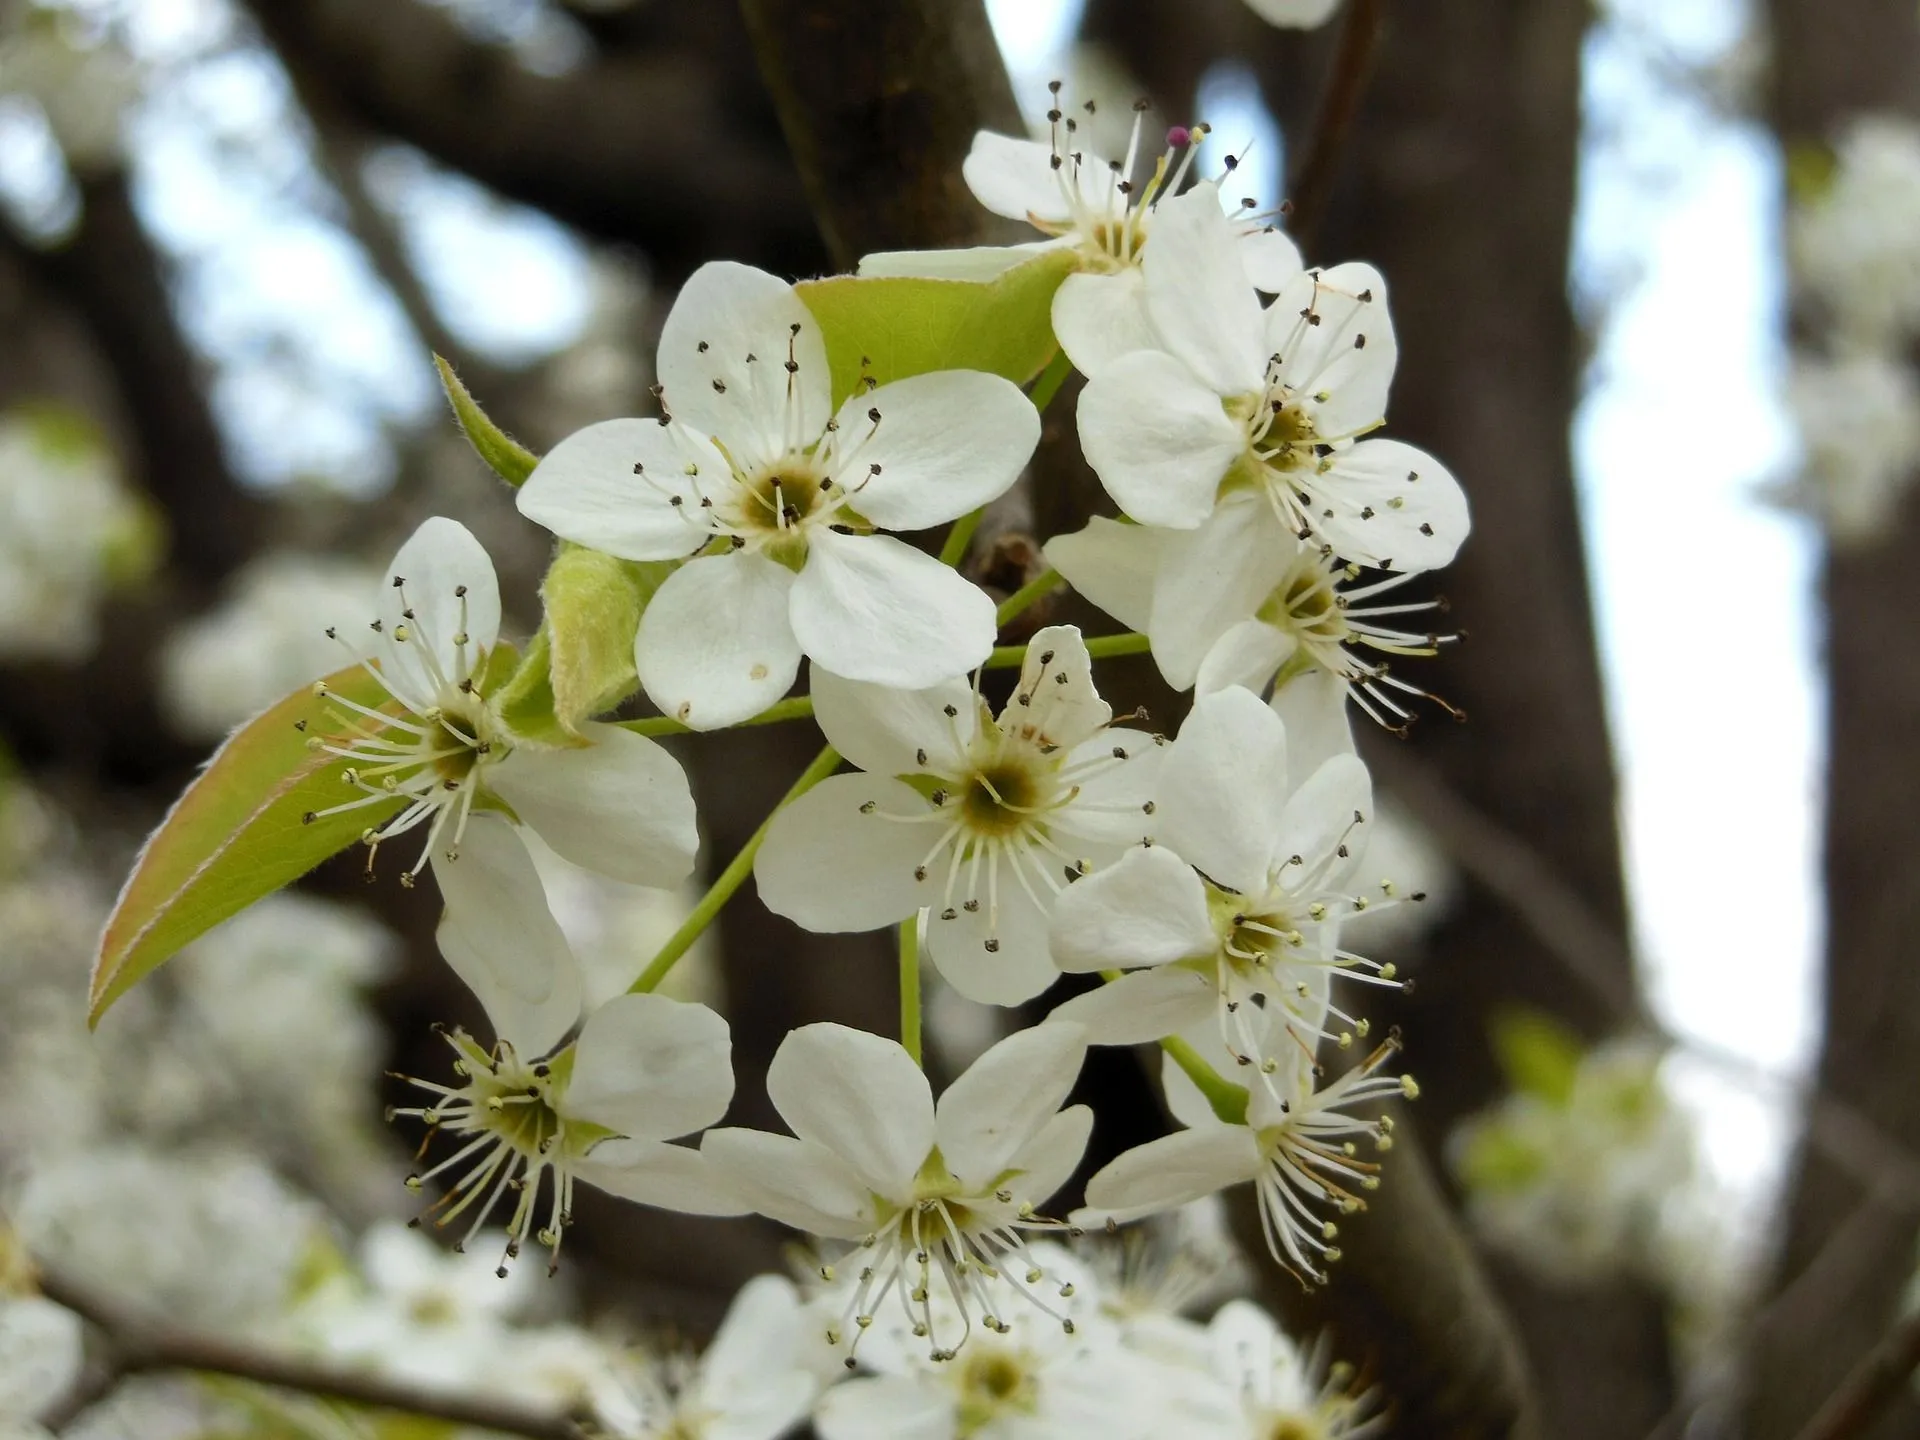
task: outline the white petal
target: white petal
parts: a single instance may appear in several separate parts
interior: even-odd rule
[[[558,976],[574,964],[569,946],[547,903],[545,892],[527,849],[511,824],[495,815],[473,815],[457,847],[445,845],[433,856],[433,868],[449,916],[498,986],[523,1004],[537,1005],[550,999]]]
[[[802,1369],[793,1368],[769,1374],[762,1372],[750,1386],[736,1386],[723,1393],[713,1392],[713,1400],[695,1407],[695,1412],[706,1417],[700,1440],[778,1440],[791,1432],[805,1419],[820,1386],[812,1374]]]
[[[1111,707],[1099,697],[1092,678],[1091,661],[1085,642],[1077,626],[1047,626],[1031,636],[1016,689],[999,717],[1000,729],[1045,747],[1071,749],[1099,733],[1112,719]]]
[[[878,252],[862,257],[856,273],[862,277],[943,278],[978,282],[991,281],[1042,253],[1059,247],[1060,241],[1049,240],[1010,246],[988,246],[930,250]]]
[[[1060,1109],[1078,1076],[1086,1050],[1085,1036],[1074,1025],[1048,1023],[1019,1031],[991,1047],[948,1087],[937,1105],[937,1140],[949,1171],[972,1191],[986,1188],[1008,1167],[1014,1156],[1030,1144]]]
[[[695,558],[669,576],[644,611],[636,640],[636,669],[649,698],[667,715],[699,731],[720,728],[750,718],[781,698],[795,682],[801,653],[789,615],[794,573],[757,554],[743,553]]]
[[[1155,350],[1125,355],[1087,383],[1078,404],[1077,424],[1084,455],[1109,494],[1130,517],[1144,524],[1193,528],[1210,514],[1221,480],[1245,448],[1245,434],[1224,412],[1219,394],[1204,384],[1178,359]]]
[[[857,1238],[867,1233],[876,1220],[872,1198],[863,1180],[844,1159],[825,1147],[804,1140],[749,1129],[729,1128],[707,1130],[699,1150],[721,1174],[727,1186],[758,1213],[799,1230],[835,1238]]]
[[[574,1163],[575,1177],[617,1196],[653,1207],[704,1216],[733,1216],[748,1213],[753,1208],[714,1164],[697,1149],[654,1141],[615,1138],[601,1142],[585,1160]]]
[[[616,880],[653,887],[670,887],[690,875],[698,845],[695,806],[685,774],[671,754],[650,739],[612,725],[592,724],[582,728],[594,745],[585,749],[544,751],[520,748],[489,774],[489,784],[541,838],[566,859]]]
[[[1055,1007],[1048,1018],[1075,1022],[1085,1027],[1091,1044],[1108,1045],[1151,1043],[1212,1019],[1217,1009],[1218,994],[1210,978],[1184,967],[1161,967],[1132,973]]]
[[[883,530],[911,531],[947,523],[1003,495],[1013,485],[1038,443],[1041,422],[1033,403],[1010,380],[977,370],[945,370],[909,377],[848,398],[837,416],[833,467],[840,482],[854,494],[853,508]]]
[[[1197,529],[1171,534],[1164,546],[1149,629],[1155,659],[1169,683],[1182,690],[1195,684],[1201,666],[1212,647],[1234,625],[1252,617],[1285,574],[1301,543],[1279,523],[1264,498],[1240,492],[1225,499]]]
[[[68,1393],[82,1370],[86,1357],[85,1333],[79,1315],[38,1295],[0,1295],[0,1436],[13,1425],[23,1437],[37,1429],[26,1422]]]
[[[1426,452],[1394,440],[1366,440],[1332,456],[1332,468],[1314,485],[1313,526],[1341,557],[1362,563],[1405,572],[1438,569],[1451,561],[1470,530],[1465,496],[1449,470]]]
[[[1386,413],[1387,397],[1397,359],[1397,344],[1388,311],[1385,282],[1370,265],[1351,263],[1304,274],[1280,293],[1266,314],[1268,348],[1283,357],[1279,379],[1294,391],[1311,398],[1313,416],[1323,439],[1331,440],[1358,433],[1378,423]]]
[[[1285,724],[1290,771],[1309,775],[1331,756],[1355,753],[1347,704],[1349,687],[1343,679],[1318,669],[1295,675],[1275,691],[1270,706]]]
[[[877,775],[903,775],[956,769],[978,726],[978,708],[970,684],[957,677],[918,691],[848,680],[816,665],[810,674],[815,720],[828,742],[853,765]]]
[[[657,994],[620,994],[589,1015],[576,1046],[574,1068],[562,1102],[564,1111],[636,1139],[665,1140],[711,1126],[724,1115],[733,1093],[729,1027],[723,1018],[704,1005],[673,1000]]]
[[[1149,734],[1126,728],[1111,728],[1069,752],[1067,767],[1087,767],[1076,797],[1058,809],[1055,824],[1063,839],[1091,842],[1095,845],[1135,845],[1155,832],[1155,822],[1148,807],[1159,791],[1161,767],[1168,751]],[[1103,861],[1107,856],[1091,853],[1076,857]]]
[[[515,496],[520,513],[565,539],[630,560],[664,560],[688,555],[709,538],[686,467],[698,465],[701,476],[720,479],[729,475],[726,459],[703,437],[685,427],[643,419],[617,419],[591,425],[568,436],[544,456]],[[681,506],[671,503],[675,493],[684,496]]]
[[[1293,241],[1276,227],[1237,231],[1238,253],[1249,281],[1260,291],[1276,295],[1299,276],[1303,268],[1300,252]]]
[[[769,1273],[753,1277],[735,1294],[718,1329],[701,1358],[700,1386],[719,1403],[738,1403],[735,1387],[748,1388],[765,1380],[770,1370],[803,1364],[797,1346],[806,1327],[802,1303],[795,1285],[783,1275]]]
[[[1036,1205],[1043,1204],[1067,1183],[1080,1163],[1091,1135],[1094,1113],[1089,1105],[1072,1105],[1052,1116],[1031,1140],[1011,1157],[1007,1167],[1022,1173],[1016,1188],[1023,1198]]]
[[[431,707],[442,694],[476,672],[484,655],[496,642],[501,614],[497,577],[488,554],[471,532],[457,521],[438,516],[426,519],[400,549],[388,569],[377,601],[383,639],[373,648],[391,693],[418,712]]]
[[[976,134],[961,174],[977,199],[991,212],[1012,219],[1066,221],[1074,212],[1067,187],[1090,173],[1089,166],[1104,171],[1105,163],[1089,157],[1081,167],[1065,162],[1056,170],[1051,146],[1036,141],[1018,139],[983,130]]]
[[[1338,7],[1340,0],[1246,0],[1250,7],[1258,15],[1272,25],[1293,28],[1312,28],[1323,24]]]
[[[1261,692],[1297,650],[1298,642],[1292,634],[1259,620],[1249,619],[1233,625],[1208,649],[1195,679],[1196,695],[1201,696],[1236,686]]]
[[[1157,205],[1150,240],[1143,258],[1147,310],[1166,350],[1182,360],[1217,397],[1260,393],[1267,361],[1263,311],[1243,265],[1235,233],[1220,204],[1218,186],[1203,181],[1180,195]]]
[[[980,589],[937,560],[888,535],[852,536],[821,530],[810,535],[808,560],[792,590],[791,625],[802,651],[817,662],[847,678],[920,690],[981,665],[992,649],[997,629],[994,604]]]
[[[1156,575],[1167,539],[1176,533],[1157,526],[1131,525],[1096,516],[1080,531],[1054,537],[1044,547],[1045,558],[1080,594],[1133,631],[1146,632],[1151,614]]]
[[[1159,1058],[1159,1073],[1162,1091],[1168,1111],[1178,1123],[1196,1132],[1225,1128],[1213,1109],[1211,1103],[1179,1065],[1163,1052]],[[1192,1043],[1196,1034],[1204,1035],[1206,1043],[1199,1047],[1201,1055],[1221,1069],[1234,1069],[1233,1060],[1225,1052],[1219,1036],[1218,995],[1216,990],[1212,1003],[1181,1036]]]
[[[1278,821],[1289,792],[1286,736],[1279,718],[1253,693],[1237,688],[1202,697],[1190,713],[1162,766],[1158,815],[1161,837],[1168,846],[1218,884],[1243,892],[1264,890],[1271,865]]]
[[[753,867],[759,896],[767,908],[818,934],[870,930],[901,921],[924,904],[934,903],[934,879],[916,880],[915,869],[940,832],[937,824],[910,824],[888,816],[925,816],[933,807],[922,795],[890,776],[862,774],[831,776],[776,814]]]
[[[822,1396],[813,1418],[823,1440],[953,1440],[960,1434],[956,1405],[946,1387],[904,1375],[860,1377],[835,1385]]]
[[[1073,1215],[1073,1223],[1091,1228],[1110,1219],[1121,1223],[1170,1209],[1255,1177],[1260,1172],[1261,1156],[1252,1133],[1242,1126],[1220,1126],[1214,1129],[1181,1131],[1125,1152],[1087,1182],[1087,1206]]]
[[[1131,847],[1118,862],[1068,886],[1055,902],[1049,935],[1054,962],[1069,973],[1159,965],[1216,951],[1217,939],[1208,915],[1204,886],[1190,864],[1165,846]]]
[[[983,892],[975,912],[958,907],[952,920],[937,908],[927,927],[927,951],[942,975],[962,996],[980,1003],[1003,1006],[1019,1005],[1041,993],[1058,977],[1047,948],[1047,915],[1028,895],[1005,862],[998,877],[999,905],[996,913]],[[988,939],[996,941],[997,949],[986,949]],[[1042,897],[1049,893],[1032,879]],[[929,904],[940,905],[938,898],[929,897]],[[1046,864],[1054,864],[1052,857],[1042,857]]]
[[[471,943],[449,913],[436,928],[436,943],[448,965],[476,996],[485,1011],[497,1037],[511,1045],[518,1054],[531,1057],[543,1056],[556,1046],[578,1020],[583,1000],[577,967],[569,956],[565,963],[556,967],[545,998],[537,1003],[520,999],[498,980],[480,948]]]
[[[1148,316],[1143,270],[1136,265],[1114,274],[1075,273],[1067,276],[1053,296],[1051,316],[1056,338],[1076,369],[1089,376],[1099,373],[1123,356],[1137,351],[1164,348]]]
[[[717,261],[702,265],[683,285],[662,328],[656,372],[673,419],[721,442],[744,471],[780,458],[791,441],[809,445],[820,436],[830,415],[831,379],[819,325],[789,284],[768,273],[735,262]],[[785,367],[790,357],[799,369],[790,375]]]
[[[1358,869],[1369,839],[1374,817],[1370,777],[1365,766],[1356,755],[1336,755],[1314,770],[1288,801],[1276,824],[1275,858],[1284,865],[1291,856],[1299,855],[1307,866],[1315,868],[1344,844],[1348,854],[1335,859],[1323,882],[1328,889],[1344,889],[1347,878]]]
[[[821,1021],[792,1030],[778,1048],[767,1075],[767,1095],[797,1136],[828,1148],[848,1161],[877,1194],[898,1202],[911,1193],[913,1181],[936,1140],[934,1103],[925,1075],[899,1043],[842,1025]]]

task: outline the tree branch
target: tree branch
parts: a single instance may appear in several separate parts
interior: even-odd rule
[[[1306,150],[1289,186],[1287,232],[1304,247],[1308,245],[1325,214],[1341,156],[1370,79],[1383,23],[1384,0],[1350,0]]]
[[[820,227],[837,265],[850,269],[863,253],[989,239],[1004,226],[973,198],[961,176],[961,166],[976,132],[985,127],[1019,136],[1025,128],[981,0],[889,0],[883,5],[835,0],[741,0],[754,50]]]
[[[405,0],[249,0],[248,7],[311,105],[343,105],[371,129],[392,134],[502,193],[595,235],[640,246],[668,282],[718,254],[789,270],[814,268],[820,256],[799,186],[785,157],[741,121],[741,104],[708,57],[683,52],[646,55],[600,54],[568,73],[547,76],[524,67],[510,49],[473,40],[446,9]]]
[[[140,1373],[177,1371],[219,1375],[379,1410],[393,1411],[534,1440],[579,1440],[584,1431],[570,1416],[509,1403],[466,1399],[443,1391],[253,1350],[224,1339],[163,1327],[129,1315],[70,1280],[43,1273],[38,1283],[42,1294],[94,1324],[105,1340],[107,1365],[103,1373],[66,1400],[59,1413],[44,1418],[49,1428],[58,1429],[108,1392],[120,1379]]]
[[[1799,1434],[1798,1440],[1850,1440],[1864,1433],[1890,1403],[1901,1394],[1920,1362],[1920,1311],[1907,1314],[1857,1366]]]

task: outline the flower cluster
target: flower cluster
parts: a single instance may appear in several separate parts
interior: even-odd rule
[[[1011,249],[870,257],[861,276],[800,286],[728,261],[697,270],[663,322],[654,415],[594,422],[513,471],[519,512],[557,537],[542,626],[522,652],[502,639],[503,602],[490,557],[459,521],[429,518],[399,550],[359,621],[327,627],[342,667],[256,722],[305,757],[272,830],[319,854],[361,841],[372,873],[395,841],[404,884],[430,871],[444,903],[438,949],[484,1010],[490,1034],[445,1030],[451,1074],[413,1078],[401,1116],[427,1128],[413,1188],[431,1222],[503,1279],[529,1244],[558,1261],[581,1183],[654,1207],[716,1217],[756,1213],[810,1237],[819,1292],[804,1301],[775,1281],[748,1287],[703,1368],[657,1364],[597,1408],[614,1434],[772,1436],[813,1408],[825,1436],[1362,1433],[1368,1422],[1345,1377],[1307,1367],[1258,1311],[1229,1306],[1210,1325],[1142,1323],[1062,1242],[1252,1185],[1272,1259],[1311,1285],[1339,1255],[1339,1218],[1365,1207],[1393,1133],[1380,1104],[1417,1093],[1359,999],[1401,982],[1349,944],[1348,921],[1414,900],[1368,865],[1376,805],[1348,708],[1404,732],[1426,691],[1389,666],[1442,649],[1423,575],[1449,562],[1469,530],[1462,490],[1439,460],[1381,430],[1397,356],[1384,279],[1363,262],[1310,268],[1251,201],[1231,206],[1195,166],[1205,127],[1177,127],[1148,162],[1140,113],[1124,161],[1092,157],[1057,97],[1048,142],[977,136],[964,176],[987,208],[1031,221],[1047,238]],[[721,1125],[736,1091],[729,1025],[714,1006],[657,989],[748,877],[767,908],[816,933],[899,929],[899,1038],[819,1021],[785,1035],[765,1080],[785,1132]],[[582,966],[535,859],[546,852],[615,882],[671,889],[691,875],[700,835],[687,775],[658,737],[812,716],[829,746],[653,957],[634,955],[618,994]],[[1002,600],[964,568],[974,523],[1021,479],[1067,370],[1084,374],[1075,420],[1083,454],[1121,516],[1040,540],[1048,568]],[[341,1357],[396,1350],[394,1284],[411,1316],[448,1310],[485,1330],[505,1322],[397,1240],[381,1239],[377,1270],[306,1310]],[[1156,1043],[1175,1132],[1118,1155],[1075,1188],[1095,1118],[1075,1097],[1088,1047]],[[921,956],[969,1002],[1047,1010],[942,1084],[922,1065]],[[1191,708],[1170,732],[1102,697],[1097,663],[1146,652]],[[1072,624],[1002,629],[1061,583],[1129,629],[1090,637]],[[902,294],[924,307],[976,306],[948,326],[856,317]],[[461,390],[455,405],[485,455],[510,451]],[[256,736],[243,726],[200,783],[233,774]],[[921,331],[950,335],[952,355],[916,351]],[[640,692],[658,715],[614,718]],[[949,526],[938,556],[912,537]]]

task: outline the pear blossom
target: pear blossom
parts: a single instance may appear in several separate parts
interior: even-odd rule
[[[1410,1077],[1379,1073],[1401,1048],[1391,1037],[1356,1066],[1322,1085],[1320,1068],[1304,1050],[1264,1046],[1282,1059],[1272,1080],[1233,1092],[1246,1095],[1244,1111],[1234,1120],[1223,1119],[1191,1079],[1165,1056],[1161,1079],[1170,1111],[1186,1128],[1123,1153],[1088,1180],[1085,1206],[1070,1217],[1077,1226],[1117,1225],[1170,1209],[1239,1183],[1254,1183],[1269,1254],[1305,1285],[1324,1281],[1323,1264],[1339,1259],[1338,1226],[1315,1207],[1347,1214],[1365,1209],[1365,1193],[1378,1187],[1379,1163],[1358,1157],[1355,1137],[1369,1137],[1380,1152],[1392,1146],[1391,1117],[1367,1119],[1348,1113],[1349,1108],[1395,1095],[1412,1098],[1419,1092]],[[1204,1057],[1230,1057],[1204,1035],[1195,1047]]]
[[[1904,357],[1867,351],[1830,360],[1801,355],[1794,357],[1787,379],[1786,402],[1798,434],[1803,459],[1798,477],[1779,497],[1815,515],[1835,549],[1863,548],[1894,536],[1899,510],[1920,471],[1920,380]]]
[[[1156,344],[1142,286],[1142,262],[1158,210],[1184,184],[1209,128],[1177,126],[1168,131],[1166,147],[1143,181],[1139,176],[1146,105],[1138,104],[1124,160],[1109,160],[1090,151],[1079,136],[1079,120],[1062,108],[1060,82],[1053,82],[1047,142],[977,132],[961,173],[976,197],[993,214],[1028,222],[1051,238],[1033,244],[938,251],[882,252],[862,259],[862,275],[911,275],[984,280],[1050,252],[1066,252],[1074,268],[1055,293],[1051,313],[1055,334],[1069,359],[1085,374],[1095,374],[1121,355]],[[1246,199],[1226,221],[1246,284],[1269,293],[1280,292],[1302,272],[1300,254],[1290,239],[1258,215],[1254,200]]]
[[[1430,570],[1449,562],[1468,530],[1464,498],[1454,477],[1430,455],[1399,441],[1358,438],[1381,424],[1397,353],[1382,279],[1370,266],[1354,263],[1302,272],[1263,310],[1236,257],[1232,228],[1206,183],[1161,205],[1155,241],[1143,260],[1145,302],[1158,344],[1127,354],[1092,375],[1078,405],[1078,429],[1086,458],[1120,508],[1139,523],[1193,531],[1235,495],[1247,494],[1269,509],[1278,527],[1346,561],[1391,570]]]
[[[1133,971],[1058,1008],[1055,1015],[1084,1024],[1095,1043],[1143,1043],[1217,1019],[1219,1042],[1242,1064],[1257,1063],[1270,1073],[1295,1048],[1311,1054],[1324,1035],[1348,1045],[1369,1026],[1332,1004],[1331,977],[1340,972],[1392,982],[1392,967],[1378,967],[1340,947],[1341,920],[1373,903],[1355,888],[1374,804],[1367,769],[1352,753],[1290,755],[1286,723],[1253,693],[1234,687],[1198,700],[1160,769],[1155,841],[1067,889],[1054,909],[1050,944],[1056,962],[1068,972]],[[1261,1045],[1278,1038],[1280,1056]]]
[[[924,374],[853,394],[835,411],[825,345],[818,325],[789,284],[747,266],[716,261],[700,268],[683,288],[663,328],[658,359],[663,418],[608,420],[574,433],[545,456],[517,495],[522,513],[567,539],[629,560],[686,560],[653,595],[635,639],[639,681],[661,711],[699,730],[734,724],[765,708],[792,687],[801,655],[850,678],[917,689],[984,661],[996,631],[991,600],[949,567],[879,530],[917,530],[948,523],[998,497],[1013,484],[1040,437],[1037,412],[1017,387],[997,376],[965,369]]]
[[[1165,1433],[1176,1412],[1175,1380],[1144,1354],[1129,1352],[1118,1329],[1103,1316],[1103,1295],[1085,1260],[1060,1246],[1042,1241],[1029,1247],[1036,1264],[1052,1275],[1071,1279],[1071,1292],[1051,1302],[1073,1328],[1046,1326],[977,1335],[956,1358],[931,1357],[903,1319],[883,1313],[863,1338],[859,1365],[872,1373],[843,1381],[824,1394],[814,1420],[823,1440],[1080,1440],[1088,1435],[1110,1440],[1143,1440]],[[938,1294],[930,1302],[937,1324],[958,1325],[950,1299]],[[830,1290],[817,1303],[831,1306],[835,1297]]]
[[[1834,148],[1833,169],[1828,181],[1791,206],[1787,230],[1787,247],[1794,283],[1821,304],[1832,328],[1850,347],[1897,353],[1920,331],[1920,244],[1912,221],[1920,206],[1920,128],[1909,115],[1868,112],[1852,118]]]
[[[773,1440],[794,1430],[806,1416],[821,1385],[817,1370],[804,1359],[803,1347],[812,1337],[797,1288],[783,1276],[765,1273],[749,1281],[736,1293],[714,1338],[701,1355],[644,1355],[624,1370],[620,1389],[595,1409],[610,1440]]]
[[[1249,9],[1268,23],[1277,27],[1305,29],[1317,28],[1328,20],[1339,7],[1340,0],[1246,0]]]
[[[491,1050],[460,1029],[441,1032],[455,1055],[453,1085],[408,1077],[408,1083],[432,1097],[424,1105],[393,1108],[388,1117],[415,1117],[456,1141],[455,1152],[406,1182],[415,1192],[442,1176],[450,1176],[445,1193],[426,1213],[444,1227],[471,1210],[473,1218],[457,1250],[479,1232],[503,1197],[513,1195],[504,1258],[515,1258],[529,1235],[548,1248],[556,1267],[578,1180],[627,1199],[695,1214],[728,1215],[745,1211],[696,1149],[666,1143],[719,1121],[731,1100],[733,1084],[728,1023],[706,1007],[649,994],[624,994],[592,1012],[572,1043],[543,1059],[553,1013],[480,990],[499,1034]],[[455,969],[466,975],[472,967],[461,934],[443,920],[440,945]]]
[[[58,1400],[79,1377],[84,1357],[81,1321],[74,1313],[40,1296],[0,1294],[0,1424],[9,1418],[30,1419]]]
[[[1033,637],[1014,693],[996,720],[976,691],[958,678],[918,691],[898,691],[814,672],[815,717],[833,746],[867,773],[831,777],[776,814],[754,868],[761,898],[772,910],[816,932],[876,929],[929,907],[928,950],[940,972],[964,997],[998,1005],[1018,1004],[1042,991],[1057,976],[1047,949],[1047,915],[1068,883],[1150,832],[1159,751],[1155,736],[1112,725],[1112,711],[1094,689],[1088,652],[1077,628],[1044,628]]]
[[[851,1275],[841,1315],[827,1330],[830,1344],[846,1347],[850,1365],[879,1308],[895,1295],[907,1325],[935,1358],[958,1355],[977,1321],[991,1333],[1011,1333],[1007,1307],[1025,1302],[1071,1326],[1053,1305],[1064,1291],[1028,1249],[1025,1234],[1048,1226],[1037,1211],[1073,1173],[1090,1134],[1093,1112],[1082,1105],[1060,1109],[1079,1073],[1085,1046],[1080,1028],[1063,1023],[1032,1027],[996,1044],[949,1086],[936,1104],[926,1077],[902,1045],[830,1022],[792,1030],[781,1044],[767,1075],[767,1094],[795,1136],[740,1129],[708,1130],[701,1150],[742,1199],[763,1215],[851,1249],[838,1267]]]
[[[1264,1310],[1245,1300],[1231,1300],[1216,1313],[1206,1330],[1214,1368],[1235,1402],[1238,1422],[1222,1432],[1236,1440],[1270,1440],[1284,1436],[1312,1437],[1316,1440],[1357,1440],[1360,1435],[1378,1433],[1372,1418],[1378,1411],[1371,1392],[1356,1391],[1351,1366],[1326,1363],[1320,1347],[1305,1355]]]
[[[593,744],[581,749],[538,749],[516,743],[490,705],[488,691],[502,678],[496,642],[501,614],[497,578],[485,550],[463,525],[437,516],[424,522],[393,559],[369,629],[377,649],[362,665],[379,680],[393,704],[365,707],[319,685],[347,732],[345,737],[309,736],[309,748],[341,758],[343,787],[357,797],[310,813],[310,818],[403,800],[403,809],[366,833],[370,848],[421,827],[427,842],[405,882],[433,860],[436,876],[478,959],[495,967],[530,1003],[545,997],[547,981],[524,970],[547,949],[524,943],[528,927],[552,924],[516,824],[528,826],[562,856],[616,879],[641,884],[670,885],[690,874],[697,845],[694,805],[685,775],[669,753],[646,737],[603,723],[582,727]]]
[[[1084,529],[1049,540],[1045,557],[1080,593],[1131,628],[1147,634],[1156,664],[1170,685],[1204,694],[1232,685],[1261,690],[1277,676],[1317,668],[1340,678],[1369,717],[1398,730],[1412,717],[1395,695],[1434,696],[1388,672],[1387,663],[1364,652],[1397,657],[1432,656],[1458,636],[1401,629],[1398,617],[1445,609],[1443,599],[1373,603],[1413,577],[1406,571],[1358,584],[1362,567],[1337,562],[1289,533],[1260,497],[1241,492],[1225,498],[1203,524],[1192,530],[1124,524],[1097,516]]]

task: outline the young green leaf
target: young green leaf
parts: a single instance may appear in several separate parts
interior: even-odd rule
[[[310,738],[349,732],[339,708],[306,687],[234,732],[183,794],[143,849],[103,932],[90,984],[90,1019],[95,1024],[113,1002],[182,947],[246,906],[296,879],[392,816],[407,802],[402,798],[308,821],[303,817],[359,797],[343,778],[339,759],[309,746]],[[344,701],[375,708],[388,698],[377,680],[357,665],[335,673],[323,683]]]
[[[478,455],[505,482],[516,488],[522,484],[538,463],[538,458],[510,437],[491,420],[457,377],[448,361],[435,354],[434,362],[445,392],[459,424]]]
[[[881,384],[932,371],[960,368],[986,371],[1023,385],[1041,372],[1057,349],[1051,322],[1052,296],[1077,262],[1069,250],[1047,251],[988,282],[941,279],[841,276],[802,282],[794,288],[822,327],[831,367],[836,404],[854,391],[865,374]]]
[[[577,738],[581,725],[617,705],[636,690],[635,637],[646,603],[673,567],[667,563],[632,563],[576,545],[562,545],[542,584],[553,712],[562,728]]]
[[[1540,1010],[1516,1006],[1497,1011],[1489,1024],[1493,1049],[1510,1086],[1517,1091],[1530,1094],[1557,1106],[1565,1106],[1571,1099],[1578,1071],[1586,1049],[1579,1036],[1556,1018]]]

